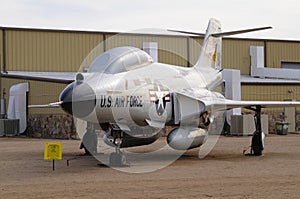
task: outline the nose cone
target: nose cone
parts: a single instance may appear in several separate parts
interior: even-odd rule
[[[75,116],[79,118],[83,118],[89,115],[94,109],[96,105],[96,96],[93,90],[89,85],[85,83],[81,83],[73,82],[73,83],[69,85],[64,89],[60,95],[59,99],[62,103],[61,104],[62,109],[66,112]]]

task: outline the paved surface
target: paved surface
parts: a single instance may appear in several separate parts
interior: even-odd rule
[[[198,159],[198,150],[192,150],[186,153],[179,159],[167,167],[150,173],[136,174],[123,172],[101,165],[92,157],[84,156],[82,151],[78,149],[79,141],[73,140],[63,140],[63,161],[56,161],[56,170],[52,172],[52,161],[43,161],[43,149],[45,142],[58,140],[49,140],[0,137],[0,198],[300,198],[300,135],[277,136],[272,135],[267,138],[266,148],[262,157],[246,157],[242,155],[243,149],[249,145],[250,137],[221,137],[212,151],[203,159]],[[72,159],[69,166],[67,166],[67,159]],[[163,139],[157,143],[165,143]],[[155,163],[159,162],[158,158]],[[139,148],[142,150],[147,148]]]

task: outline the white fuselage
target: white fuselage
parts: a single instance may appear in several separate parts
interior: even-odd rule
[[[94,111],[90,114],[82,119],[95,123],[105,123],[103,122],[130,124],[147,125],[146,121],[155,121],[163,123],[167,123],[171,120],[172,112],[172,108],[169,102],[165,97],[172,93],[186,89],[192,88],[207,89],[209,83],[202,77],[209,74],[202,74],[192,68],[186,68],[157,63],[153,63],[146,66],[133,70],[112,75],[103,73],[84,74],[84,83],[89,85],[94,91],[96,95],[96,105]],[[211,77],[211,81],[214,82],[221,77],[215,75]]]

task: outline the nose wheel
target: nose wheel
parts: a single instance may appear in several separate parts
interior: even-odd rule
[[[109,160],[110,166],[114,166],[119,167],[126,166],[127,164],[126,156],[125,155],[121,150],[120,148],[121,148],[123,136],[123,132],[119,127],[118,125],[114,124],[112,124],[111,127],[111,135],[113,136],[114,140],[113,142],[115,146],[115,152],[111,153],[110,156]]]

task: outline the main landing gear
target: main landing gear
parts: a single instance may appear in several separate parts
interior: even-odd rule
[[[123,132],[119,127],[118,125],[114,124],[112,124],[111,127],[111,135],[114,139],[113,142],[115,146],[115,149],[116,151],[110,154],[110,160],[109,158],[110,166],[116,166],[120,167],[122,166],[126,166],[127,161],[126,160],[125,154],[121,151],[121,147],[123,136]]]
[[[254,108],[248,108],[251,110],[255,111],[255,115],[254,117],[256,129],[257,130],[253,133],[251,145],[251,150],[250,154],[246,154],[248,155],[255,156],[261,156],[264,148],[264,142],[263,144],[264,135],[262,131],[261,118],[261,106],[257,106]]]

